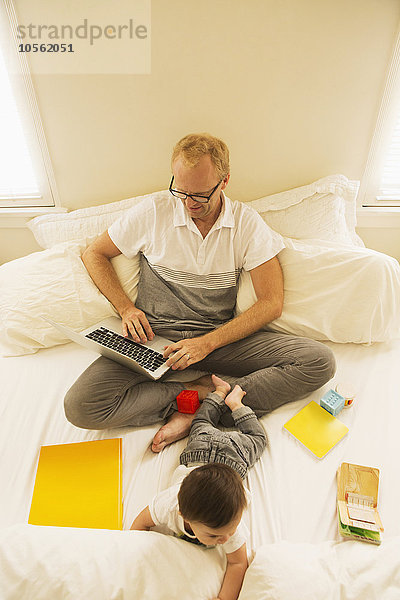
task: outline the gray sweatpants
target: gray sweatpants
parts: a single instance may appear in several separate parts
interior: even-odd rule
[[[332,378],[335,372],[335,360],[332,351],[321,343],[307,338],[267,331],[259,331],[243,339],[213,351],[204,359],[193,366],[198,369],[218,374],[229,382],[232,387],[237,383],[247,392],[243,402],[252,408],[258,417],[268,413],[282,405],[302,398],[323,385]],[[126,426],[144,426],[164,420],[177,410],[176,397],[185,387],[184,383],[163,381],[155,382],[107,358],[100,357],[87,368],[68,391],[64,402],[66,418],[76,426],[88,429],[102,429]],[[205,333],[198,331],[177,332],[170,329],[162,335],[174,341],[190,337],[197,337]],[[222,420],[223,425],[233,425],[231,415],[227,413]]]
[[[180,463],[189,467],[200,464],[217,463],[224,463],[236,470],[242,478],[246,477],[248,468],[254,465],[267,445],[267,437],[263,428],[249,405],[241,407],[231,413],[227,407],[224,400],[217,393],[209,393],[196,413],[191,426],[188,443],[186,447],[180,456]],[[236,431],[221,431],[217,426],[221,417],[226,413],[231,414],[236,428]]]

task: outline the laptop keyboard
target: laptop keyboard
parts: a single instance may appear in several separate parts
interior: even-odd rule
[[[87,338],[95,341],[104,347],[109,348],[127,357],[132,359],[142,367],[153,372],[166,362],[167,359],[163,357],[160,353],[146,347],[128,338],[126,338],[104,327],[101,327],[85,335]]]

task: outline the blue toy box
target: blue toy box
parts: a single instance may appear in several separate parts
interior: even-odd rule
[[[336,417],[345,406],[345,398],[338,393],[332,389],[328,390],[320,400],[320,405],[331,414]]]

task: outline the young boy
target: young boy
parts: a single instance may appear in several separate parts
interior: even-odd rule
[[[168,533],[182,538],[188,541],[209,547],[221,544],[227,556],[227,566],[223,582],[218,596],[218,600],[234,600],[238,598],[248,564],[245,538],[241,521],[243,511],[247,504],[245,491],[242,480],[261,454],[267,443],[266,435],[251,408],[241,403],[245,392],[237,385],[230,394],[230,385],[213,374],[212,379],[216,389],[206,397],[193,420],[188,443],[180,458],[181,465],[177,470],[181,476],[181,482],[158,494],[152,501],[134,520],[131,530],[147,530],[155,526],[164,525]],[[232,412],[232,416],[238,431],[221,431],[216,427],[227,406]]]

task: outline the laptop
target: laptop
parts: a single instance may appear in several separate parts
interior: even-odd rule
[[[45,317],[41,318],[51,324],[67,337],[73,341],[87,348],[96,352],[154,380],[159,379],[171,368],[165,364],[167,359],[163,357],[164,346],[171,345],[172,341],[157,335],[152,340],[145,343],[137,343],[130,336],[125,338],[122,333],[122,320],[117,317],[109,317],[79,333],[64,325],[57,323]]]

